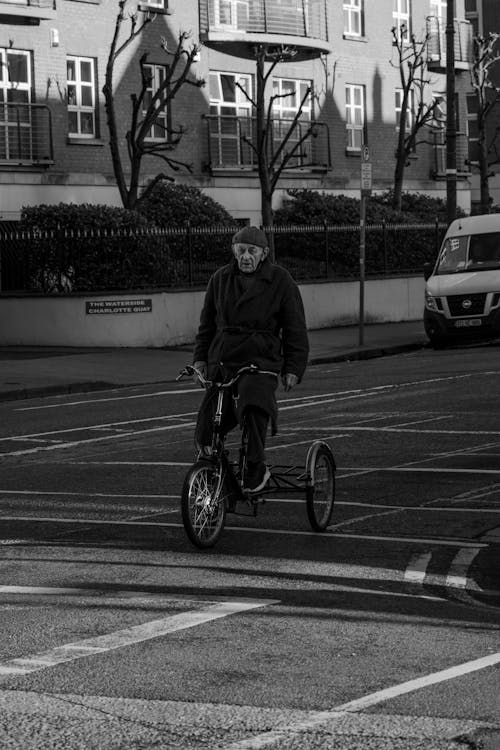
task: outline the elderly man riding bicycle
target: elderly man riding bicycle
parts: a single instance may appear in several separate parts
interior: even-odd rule
[[[273,436],[277,430],[277,406],[275,393],[280,375],[285,391],[291,390],[302,378],[307,364],[309,349],[303,304],[297,284],[285,269],[270,262],[266,234],[257,227],[248,226],[236,233],[232,239],[233,258],[229,264],[217,270],[208,283],[194,350],[194,367],[210,380],[222,377],[229,378],[244,365],[256,365],[261,372],[251,372],[239,378],[233,400],[228,399],[222,417],[221,430],[225,435],[245,418],[248,431],[248,469],[245,480],[245,491],[258,493],[266,484],[270,475],[265,462],[265,443],[270,419]],[[195,435],[197,444],[202,454],[208,452],[211,441],[215,401],[214,389],[208,389],[200,407]]]

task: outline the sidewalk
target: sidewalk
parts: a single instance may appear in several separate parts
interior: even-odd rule
[[[0,401],[11,400],[135,385],[172,382],[184,365],[192,362],[192,345],[166,349],[124,348],[18,347],[0,347]],[[323,329],[309,332],[310,350],[310,364],[316,364],[377,357],[422,348],[427,340],[421,320],[412,322],[365,325],[363,329],[363,345],[359,344],[360,332],[358,326]]]

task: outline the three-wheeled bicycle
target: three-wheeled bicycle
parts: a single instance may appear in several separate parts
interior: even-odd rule
[[[268,466],[271,474],[266,486],[257,493],[245,491],[245,474],[247,467],[247,447],[248,439],[245,419],[243,418],[239,455],[237,460],[231,461],[221,429],[224,399],[231,398],[234,387],[241,376],[246,373],[260,371],[258,367],[251,365],[240,368],[231,379],[214,382],[205,379],[200,371],[188,364],[180,373],[176,380],[195,375],[204,388],[215,386],[216,402],[212,440],[209,454],[200,456],[187,471],[182,488],[181,503],[182,520],[187,536],[195,546],[202,549],[215,546],[224,528],[227,513],[237,513],[236,508],[243,505],[255,517],[259,503],[264,503],[266,496],[277,493],[304,493],[308,518],[313,531],[323,532],[329,525],[333,510],[335,497],[335,460],[327,443],[321,440],[314,440],[308,449],[304,467],[276,464]]]

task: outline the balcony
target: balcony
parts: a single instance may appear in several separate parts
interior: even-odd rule
[[[256,119],[251,117],[208,115],[203,118],[206,122],[207,134],[207,169],[211,172],[231,170],[244,171],[256,171],[258,167],[255,154],[250,144],[255,143],[256,137]],[[326,123],[306,120],[299,122],[293,133],[293,137],[289,139],[285,150],[289,152],[302,137],[306,136],[297,153],[286,165],[286,170],[297,170],[311,172],[325,172],[331,168],[330,137]],[[289,130],[292,120],[276,119],[272,120],[273,134],[270,145],[270,155],[275,153]]]
[[[438,180],[446,180],[446,132],[444,128],[442,130],[438,130],[432,133],[434,145],[433,144],[434,164],[431,173],[432,178]],[[457,133],[456,140],[456,160],[457,176],[460,178],[466,178],[470,176],[471,170],[469,159],[469,140],[467,135],[463,133]]]
[[[426,20],[426,26],[428,38],[428,43],[427,64],[430,70],[446,70],[446,22],[442,19],[436,16],[429,16]],[[454,47],[455,69],[460,70],[465,70],[469,69],[472,63],[473,52],[472,51],[472,25],[468,20],[460,19],[454,19]]]
[[[47,105],[18,103],[0,103],[0,166],[47,166],[53,163],[53,150],[51,112]]]
[[[328,36],[327,13],[327,0],[200,0],[200,38],[205,44],[239,57],[248,58],[253,57],[253,46],[264,45],[277,49],[285,47],[292,52],[294,60],[310,59],[331,52]]]
[[[56,18],[56,9],[55,0],[0,0],[0,23],[3,18],[15,16],[26,19],[26,23],[37,23],[44,18],[48,20]]]

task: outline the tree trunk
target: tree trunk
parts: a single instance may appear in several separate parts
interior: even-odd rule
[[[402,208],[402,196],[404,180],[405,159],[400,156],[398,156],[396,160],[396,165],[394,175],[394,187],[392,203],[392,208],[400,212]]]
[[[491,204],[490,200],[489,181],[489,174],[486,139],[486,134],[483,133],[478,145],[479,145],[479,161],[480,183],[480,197],[481,213],[485,214],[490,213]]]

